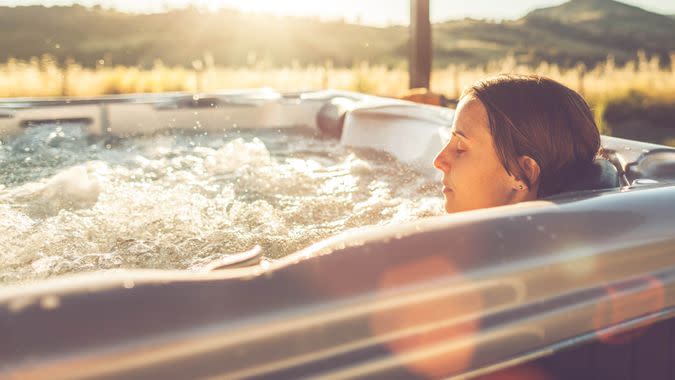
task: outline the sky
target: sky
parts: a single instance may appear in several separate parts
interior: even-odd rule
[[[129,12],[157,12],[169,8],[178,8],[193,4],[205,9],[233,8],[248,12],[265,12],[281,15],[312,16],[327,20],[343,18],[348,21],[380,26],[394,24],[407,24],[409,20],[409,0],[0,0],[0,5],[9,6],[41,4],[47,6],[77,3],[89,6],[98,4],[107,8],[112,7]],[[467,17],[494,19],[512,19],[521,17],[533,9],[561,4],[566,0],[431,0],[431,17],[434,22]],[[656,12],[667,14],[675,14],[675,0],[623,0],[623,2]]]

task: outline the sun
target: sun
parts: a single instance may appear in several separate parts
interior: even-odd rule
[[[393,23],[404,24],[408,22],[409,0],[285,0],[219,0],[223,6],[230,6],[244,11],[268,13],[285,16],[317,17],[322,20],[326,21],[343,20],[348,22],[365,23],[371,25],[386,26]]]
[[[336,6],[335,3],[331,4],[330,2],[313,0],[248,0],[244,2],[237,1],[237,7],[243,11],[271,13],[279,15],[317,16],[328,17],[332,16],[336,17],[340,15],[340,5]]]

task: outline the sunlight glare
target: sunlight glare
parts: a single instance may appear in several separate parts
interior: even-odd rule
[[[210,6],[221,8],[232,7],[247,12],[272,14],[282,16],[317,17],[322,20],[329,21],[342,20],[359,23],[364,22],[375,25],[387,25],[393,23],[403,24],[407,22],[409,2],[400,0],[371,0],[367,1],[355,0],[328,1],[306,0],[248,0],[244,2],[237,0],[218,0],[209,2]]]

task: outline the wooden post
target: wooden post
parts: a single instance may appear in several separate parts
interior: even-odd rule
[[[410,84],[410,88],[424,88],[429,89],[430,85],[430,81],[432,57],[432,36],[430,16],[429,0],[410,0],[411,7],[410,28],[410,57],[409,62]]]

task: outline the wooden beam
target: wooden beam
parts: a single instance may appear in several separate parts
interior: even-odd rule
[[[429,0],[410,0],[411,7],[410,28],[410,56],[409,60],[410,88],[429,88],[430,84],[431,67],[432,59],[432,32],[431,28]]]

